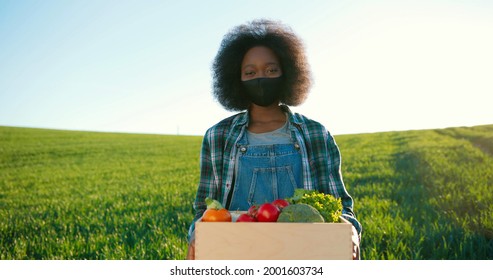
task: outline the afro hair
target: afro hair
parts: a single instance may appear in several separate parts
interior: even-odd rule
[[[306,58],[303,43],[299,37],[293,32],[291,28],[279,22],[265,19],[260,19],[249,22],[245,24],[234,27],[231,31],[224,36],[217,54],[212,64],[213,80],[213,94],[217,101],[226,109],[230,111],[240,111],[247,110],[251,103],[244,93],[241,82],[241,63],[246,52],[253,47],[258,46],[264,46],[270,48],[278,57],[280,61],[284,82],[283,89],[280,95],[280,103],[287,105],[294,106],[302,104],[305,100],[308,94],[311,84],[311,74],[309,65]]]

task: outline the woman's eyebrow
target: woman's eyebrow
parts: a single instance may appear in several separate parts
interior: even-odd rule
[[[279,66],[280,64],[276,62],[269,62],[264,64],[266,65],[264,66]],[[244,66],[243,65],[243,69],[247,68],[248,67],[257,67],[257,65],[255,64],[248,64]]]

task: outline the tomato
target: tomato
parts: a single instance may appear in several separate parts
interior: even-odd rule
[[[257,222],[256,218],[246,213],[242,213],[237,219],[236,222]]]
[[[207,209],[203,214],[201,221],[204,222],[231,222],[232,218],[230,213],[227,209],[223,208],[221,209]]]
[[[272,204],[273,204],[279,208],[281,210],[285,207],[289,205],[290,204],[287,200],[283,199],[277,199],[272,202]]]
[[[253,217],[256,217],[259,206],[257,205],[253,205],[248,209],[247,214]]]
[[[278,207],[271,203],[267,203],[263,204],[258,208],[257,217],[258,222],[276,222],[281,211],[278,208]]]

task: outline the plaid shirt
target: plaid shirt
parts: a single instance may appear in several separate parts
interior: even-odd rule
[[[346,190],[343,181],[340,169],[341,161],[340,153],[334,139],[323,125],[300,114],[293,114],[287,106],[281,107],[288,115],[288,126],[293,138],[299,144],[302,155],[303,183],[303,188],[308,190],[315,189],[321,192],[330,194],[337,198],[341,197],[343,208],[342,213],[343,217],[353,224],[357,231],[361,233],[361,225],[355,217],[353,210],[353,200]],[[226,205],[229,193],[232,188],[236,157],[238,148],[237,143],[246,132],[249,116],[247,112],[243,112],[225,119],[209,129],[205,134],[202,145],[200,167],[200,180],[194,206],[196,213],[189,231],[189,239],[194,229],[195,221],[201,217],[206,208],[205,197],[211,197]]]

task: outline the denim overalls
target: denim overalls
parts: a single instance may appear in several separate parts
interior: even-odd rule
[[[299,146],[292,138],[288,128],[288,122],[284,126],[275,131],[256,135],[252,133],[245,133],[238,143],[238,154],[235,169],[235,183],[232,194],[229,209],[234,210],[246,211],[250,206],[272,201],[279,198],[287,198],[292,196],[295,188],[302,188],[302,169],[301,154]],[[266,133],[270,136],[265,139],[259,138],[258,135],[265,135]]]

